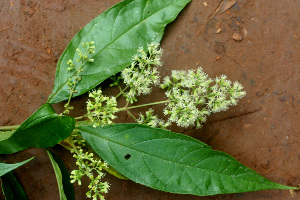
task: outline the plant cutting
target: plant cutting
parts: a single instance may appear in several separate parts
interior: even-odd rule
[[[253,191],[267,189],[298,189],[272,182],[262,177],[223,152],[214,151],[207,145],[193,138],[166,130],[173,123],[179,126],[200,128],[210,114],[227,110],[231,106],[236,105],[239,99],[246,95],[242,85],[236,82],[229,81],[226,76],[222,75],[213,79],[209,77],[202,68],[185,71],[172,71],[170,76],[164,77],[160,82],[159,68],[161,61],[162,51],[158,43],[162,37],[165,26],[174,19],[189,1],[184,0],[156,1],[126,0],[114,6],[96,18],[74,37],[62,55],[58,63],[54,87],[48,101],[22,124],[18,126],[1,128],[0,154],[12,154],[31,147],[48,148],[58,144],[70,150],[74,155],[78,169],[72,171],[71,176],[67,174],[63,163],[47,148],[47,152],[55,170],[61,199],[74,199],[74,193],[71,182],[80,184],[82,176],[87,176],[90,181],[87,197],[103,199],[111,186],[101,180],[106,171],[122,178],[127,178],[144,185],[167,192],[200,195],[198,196]],[[87,92],[90,98],[87,103],[87,114],[74,118],[67,115],[73,108],[71,99]],[[138,104],[139,96],[151,94],[151,89],[154,85],[165,91],[166,97],[160,101],[143,104]],[[150,110],[137,116],[132,115],[131,110],[158,104],[165,105],[164,114],[166,119],[159,119],[154,110]],[[98,85],[106,79],[112,79],[111,87],[119,87],[120,93],[114,97],[106,97]],[[115,124],[114,120],[119,112],[126,112],[138,123],[134,124]],[[66,100],[64,113],[56,114],[51,104],[57,103]],[[14,194],[12,186],[7,186],[4,190],[6,196]],[[126,105],[119,107],[118,100],[125,97]],[[4,169],[9,164],[2,164]],[[10,178],[4,173],[2,177]]]

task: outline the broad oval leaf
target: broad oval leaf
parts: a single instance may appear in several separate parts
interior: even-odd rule
[[[261,190],[266,189],[297,189],[295,188],[282,185],[272,182],[250,169],[240,163],[226,153],[212,150],[209,146],[193,138],[180,134],[164,130],[136,124],[118,124],[109,126],[93,128],[92,126],[80,126],[79,130],[83,137],[102,158],[104,160],[122,174],[135,182],[160,190],[173,193],[192,194],[202,196],[229,193],[236,193]]]
[[[70,181],[70,176],[64,164],[56,155],[51,152],[47,150],[47,153],[51,161],[53,168],[55,172],[56,177],[59,190],[60,198],[60,200],[75,200],[75,195],[73,186]]]
[[[58,116],[55,112],[51,104],[47,103],[42,106],[31,116],[24,122],[21,125],[8,139],[0,141],[0,154],[12,154],[30,147],[45,148],[53,146],[68,137],[73,130],[75,126],[75,119],[71,117],[67,116]]]
[[[8,164],[0,162],[0,178],[3,174],[4,175],[9,172],[25,164],[33,159],[35,157],[33,157],[29,159],[19,163],[12,164]]]
[[[6,174],[2,176],[1,175],[2,189],[2,190],[6,200],[27,200],[27,197],[25,192],[23,188],[19,182],[14,175],[13,172],[10,172]]]
[[[190,0],[125,0],[112,7],[97,17],[75,35],[62,55],[58,63],[57,68],[54,87],[51,95],[49,96],[48,103],[56,103],[68,99],[70,95],[69,88],[67,84],[70,77],[74,77],[75,74],[69,74],[67,62],[71,59],[75,64],[78,57],[75,50],[78,48],[83,50],[82,43],[87,42],[94,41],[96,46],[95,53],[92,57],[95,62],[84,65],[81,75],[81,79],[76,86],[77,93],[73,94],[76,96],[83,94],[96,86],[112,75],[120,71],[130,65],[132,57],[136,52],[138,48],[142,46],[146,47],[147,43],[151,43],[152,41],[159,42],[163,35],[165,26],[174,20],[178,14]]]

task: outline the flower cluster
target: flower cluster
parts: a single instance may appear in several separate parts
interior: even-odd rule
[[[133,102],[137,101],[136,96],[143,94],[149,94],[151,91],[151,85],[159,85],[159,72],[157,71],[157,67],[152,67],[152,65],[161,66],[161,61],[162,49],[160,48],[158,43],[152,43],[148,45],[148,50],[147,54],[141,46],[138,50],[138,54],[135,55],[132,60],[131,66],[125,69],[121,72],[121,76],[125,84],[131,88],[125,95],[127,102],[133,103]]]
[[[158,118],[158,116],[153,114],[154,110],[153,109],[149,109],[148,112],[147,110],[145,115],[144,115],[140,113],[139,116],[141,117],[136,121],[140,124],[144,124],[153,127],[166,129],[169,125],[170,127],[170,123]]]
[[[93,99],[91,100],[89,99],[87,103],[87,115],[89,119],[93,122],[94,122],[94,127],[98,126],[102,125],[101,126],[105,125],[112,124],[112,120],[116,118],[115,113],[118,111],[116,98],[114,97],[107,97],[102,95],[102,93],[101,89],[96,90],[98,91],[95,90],[89,93],[89,97]]]
[[[210,115],[210,111],[203,107],[200,111],[197,107],[197,105],[200,105],[200,101],[196,100],[201,98],[200,97],[191,95],[189,90],[182,90],[178,88],[172,88],[171,90],[166,92],[166,96],[169,98],[169,102],[167,106],[164,110],[164,114],[169,116],[169,121],[172,122],[176,122],[178,126],[185,127],[194,126],[195,124],[197,128],[200,128],[202,123],[206,121],[208,115]]]
[[[76,85],[77,82],[81,80],[81,79],[79,76],[79,74],[83,71],[82,69],[83,65],[87,62],[94,62],[94,59],[89,58],[89,54],[90,55],[95,53],[94,48],[95,50],[94,41],[89,42],[83,43],[82,44],[82,45],[85,50],[85,52],[82,52],[78,47],[76,50],[78,58],[79,57],[76,61],[77,63],[81,63],[77,67],[71,58],[67,63],[69,72],[72,73],[73,69],[74,71],[75,69],[78,76],[75,76],[74,79],[70,78],[68,80],[68,86],[69,86],[71,90],[75,84]]]
[[[246,91],[242,91],[243,87],[240,83],[236,82],[233,83],[233,86],[231,86],[231,81],[226,79],[228,78],[224,75],[220,75],[222,76],[215,78],[215,80],[216,84],[210,88],[210,91],[208,95],[208,101],[207,105],[210,110],[214,113],[227,110],[229,106],[233,106],[237,104],[238,100],[246,95]]]
[[[72,99],[73,93],[74,93],[78,92],[74,89],[76,88],[76,84],[81,80],[80,73],[84,71],[83,70],[82,68],[86,62],[94,62],[94,59],[90,59],[89,56],[90,55],[95,53],[94,48],[95,50],[94,41],[89,42],[83,43],[82,44],[83,48],[85,49],[85,53],[83,53],[78,47],[76,50],[78,58],[79,57],[76,61],[77,63],[81,63],[77,67],[71,58],[67,63],[69,73],[71,74],[67,84],[69,88],[70,92],[70,97],[68,101],[64,106],[65,109],[64,110],[63,114],[65,115],[70,113],[70,109],[71,111],[73,108],[73,106],[69,106],[71,97]],[[76,70],[75,75],[76,76],[73,76],[74,70]]]
[[[101,182],[102,177],[103,179],[104,174],[102,171],[103,167],[107,167],[106,163],[99,160],[93,158],[93,153],[84,152],[86,153],[84,153],[82,149],[79,149],[77,154],[76,152],[73,157],[77,159],[76,164],[79,168],[78,170],[72,170],[70,178],[72,179],[71,183],[78,181],[78,184],[81,185],[81,179],[83,176],[87,176],[91,181],[91,182],[88,187],[90,190],[86,193],[87,197],[91,198],[91,197],[96,200],[98,196],[100,199],[104,199],[103,195],[101,194],[106,193],[108,193],[109,185],[107,182]],[[94,176],[93,174],[94,170],[97,174],[97,176]]]
[[[91,181],[91,182],[88,187],[89,191],[86,193],[87,197],[92,198],[95,200],[99,197],[102,200],[104,200],[104,196],[102,194],[108,193],[109,188],[109,184],[106,182],[101,182],[101,180],[104,176],[105,175],[102,171],[103,168],[107,168],[107,163],[100,160],[95,159],[93,153],[83,152],[81,145],[84,144],[84,140],[79,138],[80,136],[75,132],[72,136],[70,141],[73,147],[70,153],[74,153],[73,157],[76,158],[76,165],[80,168],[77,170],[73,170],[70,177],[71,179],[71,183],[73,183],[77,181],[80,186],[81,184],[81,180],[83,176],[87,176]],[[94,174],[95,173],[98,175],[94,176]],[[76,143],[80,145],[74,145],[76,144]]]
[[[239,83],[235,82],[232,87],[230,81],[225,79],[228,78],[223,75],[215,79],[216,85],[210,86],[213,81],[202,70],[202,68],[198,68],[195,73],[195,70],[183,71],[179,71],[173,70],[171,76],[172,77],[165,77],[163,82],[160,87],[167,90],[166,95],[169,100],[169,102],[164,110],[164,114],[169,116],[169,122],[176,122],[178,126],[186,127],[191,126],[201,127],[211,113],[227,110],[230,105],[236,105],[238,99],[242,98],[246,93],[242,91],[243,87]]]

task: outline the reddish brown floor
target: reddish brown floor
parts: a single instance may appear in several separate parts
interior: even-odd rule
[[[219,0],[206,1],[208,6],[203,5],[204,0],[192,0],[175,21],[167,27],[162,43],[164,51],[163,66],[160,70],[162,76],[168,75],[172,69],[196,69],[199,65],[212,77],[225,73],[232,80],[238,80],[246,87],[247,95],[239,104],[228,111],[212,116],[209,121],[201,130],[191,129],[184,129],[173,127],[173,131],[181,132],[201,140],[217,150],[225,151],[247,166],[273,181],[292,186],[300,184],[300,122],[300,94],[299,66],[300,62],[300,29],[299,25],[300,13],[300,0],[281,1],[239,0],[236,6],[210,20],[205,30],[206,19],[217,8]],[[0,43],[0,78],[1,82],[0,93],[0,125],[20,124],[43,104],[52,90],[57,61],[73,36],[92,19],[120,0],[91,0],[87,1],[73,0],[10,0],[0,2]],[[200,197],[189,195],[177,195],[158,191],[127,181],[120,180],[107,174],[106,178],[112,185],[106,200],[203,200],[231,199],[254,200],[281,200],[292,199],[290,192],[276,190],[207,197]],[[14,171],[23,186],[30,200],[54,200],[59,199],[55,176],[48,158],[43,149],[29,149],[20,153],[2,157],[5,161],[14,163],[35,155],[35,159],[25,166]],[[75,169],[72,155],[59,147],[54,147],[57,154],[65,163],[69,170]],[[79,109],[71,114],[77,116],[84,113],[86,96],[75,99],[74,104]],[[77,199],[85,199],[86,183],[82,186],[74,185]],[[142,99],[145,103],[163,98],[163,92],[156,88],[155,95]],[[231,38],[235,32],[240,32],[243,38],[240,42]],[[130,122],[126,114],[119,116],[119,121]],[[55,106],[58,112],[62,110],[62,103]],[[297,197],[293,199],[300,199],[300,193],[296,191]],[[215,33],[220,29],[221,33]],[[161,111],[162,107],[156,107]]]

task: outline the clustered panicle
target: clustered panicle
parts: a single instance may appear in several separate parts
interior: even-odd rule
[[[89,58],[90,55],[95,53],[94,48],[95,50],[94,41],[92,41],[90,42],[82,43],[82,45],[84,49],[85,52],[84,52],[78,48],[76,49],[77,55],[79,58],[75,61],[80,64],[75,64],[71,58],[67,63],[68,67],[68,71],[71,73],[75,71],[76,71],[77,74],[78,75],[73,78],[69,78],[68,81],[68,85],[70,89],[71,90],[72,90],[74,85],[82,79],[79,76],[80,73],[84,71],[83,70],[82,68],[85,63],[90,62],[94,62],[94,59]]]
[[[90,180],[92,182],[88,185],[89,190],[86,194],[88,198],[92,198],[95,200],[99,197],[102,200],[104,200],[104,196],[102,194],[108,193],[109,187],[110,187],[108,182],[101,182],[101,179],[106,175],[102,172],[103,168],[107,168],[107,163],[95,158],[93,153],[86,152],[85,153],[81,147],[85,142],[76,131],[72,134],[70,142],[74,145],[71,151],[74,154],[73,157],[76,158],[76,165],[78,166],[78,170],[73,170],[70,177],[71,179],[71,183],[78,182],[78,185],[81,185],[81,180],[83,176],[87,176]]]
[[[94,127],[107,125],[112,124],[112,120],[116,118],[115,113],[118,112],[117,103],[117,101],[115,97],[107,97],[103,95],[101,89],[99,89],[93,91],[89,93],[89,97],[93,99],[92,100],[90,99],[88,100],[87,105],[87,115],[89,119],[93,122],[94,122]]]
[[[232,84],[230,80],[227,80],[227,77],[224,75],[219,76],[221,77],[216,77],[215,80],[216,84],[215,85],[211,87],[210,92],[208,96],[209,101],[208,101],[207,105],[214,113],[227,110],[229,106],[233,106],[237,104],[238,100],[246,95],[246,91],[242,91],[243,87],[240,83],[236,82]]]
[[[94,62],[94,59],[89,58],[90,55],[95,53],[94,48],[95,50],[94,41],[92,41],[90,42],[82,43],[82,45],[85,50],[85,52],[83,52],[78,48],[76,49],[77,55],[79,58],[75,61],[80,64],[78,64],[74,63],[71,59],[67,62],[69,74],[71,74],[71,76],[69,79],[68,77],[68,82],[67,84],[69,88],[71,95],[70,93],[70,97],[68,101],[64,106],[65,109],[64,110],[63,114],[65,115],[70,113],[70,110],[74,109],[73,106],[69,106],[71,97],[72,99],[73,93],[74,93],[78,92],[75,89],[76,86],[79,81],[81,80],[80,73],[83,72],[82,66],[83,67],[85,63],[90,62]],[[75,70],[75,76],[72,76]]]
[[[198,68],[196,71],[192,70],[187,71],[179,71],[173,70],[171,76],[172,77],[165,77],[161,87],[162,89],[166,89],[166,95],[169,100],[169,102],[164,110],[164,114],[169,116],[169,122],[176,122],[178,126],[186,127],[193,126],[200,128],[210,114],[226,110],[232,105],[236,105],[237,101],[247,94],[242,90],[243,88],[239,83],[235,82],[233,86],[226,76],[222,75],[219,77],[215,78],[215,85],[211,86],[213,80],[208,77],[208,75],[203,72],[202,68]]]
[[[158,118],[158,116],[153,114],[154,110],[153,109],[149,109],[148,112],[147,110],[144,116],[142,113],[139,114],[140,118],[136,120],[140,124],[144,124],[152,127],[166,129],[169,125],[170,127],[170,123]]]
[[[160,48],[158,43],[154,43],[148,44],[147,48],[148,52],[144,51],[143,47],[138,48],[138,54],[135,55],[132,60],[131,66],[125,69],[121,72],[121,76],[124,81],[124,83],[130,87],[130,90],[125,94],[127,102],[133,103],[137,101],[136,96],[143,94],[150,94],[152,85],[158,85],[160,76],[158,70],[157,72],[157,67],[152,66],[161,66],[161,61],[162,49]]]

